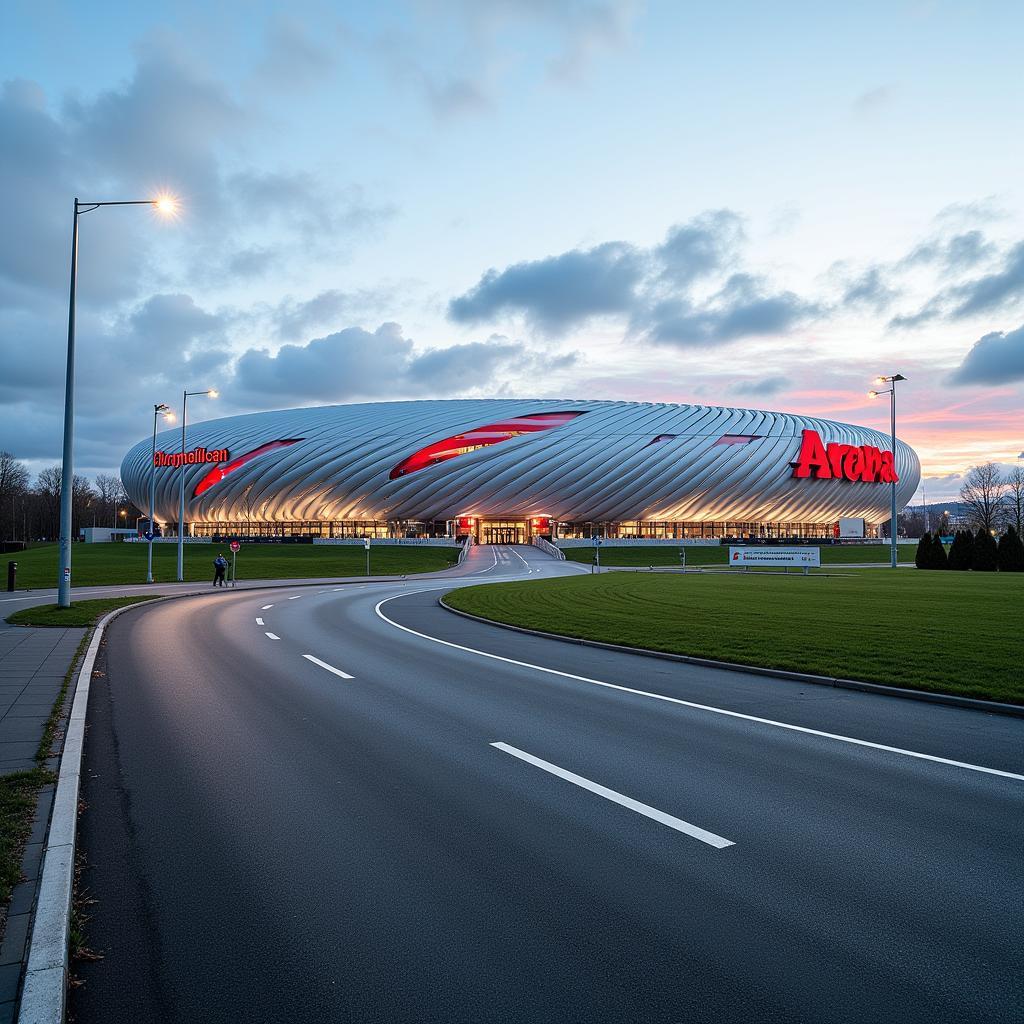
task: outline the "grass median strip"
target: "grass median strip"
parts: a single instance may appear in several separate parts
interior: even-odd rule
[[[239,580],[359,576],[366,573],[366,553],[363,546],[295,544],[250,544],[243,543],[236,560]],[[141,584],[146,580],[147,545],[143,543],[110,543],[106,544],[75,544],[72,553],[74,586],[118,584]],[[443,570],[456,562],[460,551],[454,547],[382,545],[371,548],[370,565],[371,575],[401,575]],[[17,584],[19,588],[49,588],[55,586],[58,573],[58,549],[56,544],[37,545],[9,557],[18,563]],[[186,544],[184,555],[185,580],[212,582],[214,572],[212,563],[219,552],[231,560],[231,553],[225,544]],[[177,579],[176,546],[172,542],[153,545],[153,574],[156,582],[172,582]]]
[[[6,621],[13,625],[48,627],[86,627],[95,625],[102,616],[115,609],[151,600],[160,595],[141,596],[95,599],[76,601],[68,608],[62,608],[55,604],[41,605],[20,610],[9,615]]]
[[[679,575],[613,574],[484,585],[452,591],[444,599],[449,606],[501,622],[581,638],[725,661],[1024,704],[1024,679],[1020,675],[1019,610],[1024,600],[1024,577],[1013,574],[933,573],[867,569],[827,578],[758,574]]]

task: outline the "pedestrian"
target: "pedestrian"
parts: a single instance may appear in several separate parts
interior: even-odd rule
[[[221,552],[214,561],[215,574],[213,586],[226,586],[225,575],[228,562]]]

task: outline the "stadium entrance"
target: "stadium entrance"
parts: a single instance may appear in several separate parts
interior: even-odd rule
[[[502,521],[486,521],[481,524],[481,542],[485,544],[523,544],[527,542],[527,527],[524,521]]]

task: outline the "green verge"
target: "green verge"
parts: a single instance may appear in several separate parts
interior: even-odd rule
[[[444,599],[451,607],[501,622],[575,637],[732,662],[1024,704],[1024,678],[1020,670],[1020,609],[1024,603],[1024,575],[865,569],[838,576],[727,573],[660,575],[615,573],[477,586],[448,592]]]
[[[728,546],[688,546],[683,549],[676,546],[601,546],[600,561],[604,566],[680,566],[680,550],[685,550],[687,566],[724,565],[728,562]],[[820,546],[822,564],[888,564],[890,560],[890,546],[883,544],[850,546]],[[563,548],[565,559],[591,565],[594,558],[594,547]],[[915,545],[899,544],[898,557],[899,562],[914,563]]]
[[[86,627],[95,625],[102,616],[117,608],[155,599],[158,595],[96,599],[75,601],[70,608],[62,608],[55,604],[42,605],[19,610],[9,615],[6,620],[11,625],[46,627]]]
[[[330,577],[364,575],[366,566],[364,548],[360,546],[247,544],[243,542],[237,557],[238,580]],[[75,586],[145,583],[148,545],[133,543],[104,544],[75,544],[72,551],[73,582]],[[451,547],[380,546],[371,548],[370,568],[373,575],[403,575],[442,570],[458,559],[458,549]],[[56,544],[46,544],[6,556],[18,563],[17,586],[23,589],[51,588],[56,586],[58,571],[58,550]],[[218,553],[223,553],[230,564],[233,558],[227,544],[196,544],[185,546],[185,577],[187,581],[213,581],[212,562]],[[154,544],[153,573],[155,582],[174,582],[176,578],[176,544]]]

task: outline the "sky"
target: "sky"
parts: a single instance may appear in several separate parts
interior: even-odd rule
[[[898,434],[920,453],[928,501],[953,498],[968,467],[991,459],[1008,468],[1024,458],[1024,116],[1018,40],[1024,35],[1024,6],[1016,2],[704,3],[663,0],[410,0],[146,4],[6,0],[0,19],[0,444],[37,470],[60,460],[72,200],[145,199],[166,189],[181,199],[178,216],[165,220],[146,207],[101,208],[80,218],[77,353],[76,471],[115,472],[126,450],[151,430],[153,403],[180,404],[182,389],[219,388],[219,399],[190,399],[189,420],[300,405],[415,398],[510,397],[690,402],[788,411],[888,429],[888,401],[866,397],[875,375],[900,372]]]

